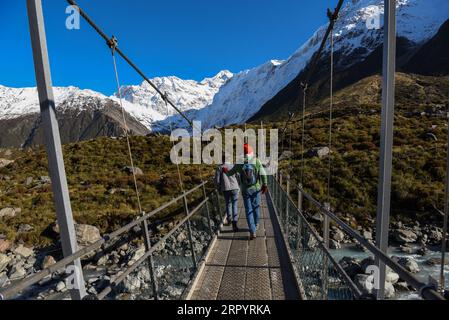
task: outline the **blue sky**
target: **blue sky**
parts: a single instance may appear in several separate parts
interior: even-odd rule
[[[327,23],[326,8],[335,7],[337,0],[160,0],[78,0],[79,5],[110,35],[114,34],[119,40],[120,48],[150,77],[174,75],[184,79],[200,80],[214,75],[224,69],[236,72],[257,66],[271,59],[286,59],[307,40],[320,25]],[[70,31],[65,28],[66,12],[66,0],[43,0],[53,84],[57,86],[71,85],[95,90],[109,95],[115,91],[110,52],[102,40],[87,23],[81,20],[81,30]],[[26,11],[26,1],[2,1],[0,3],[0,27],[2,31],[2,49],[0,53],[0,85],[16,87],[35,86],[35,82]],[[143,80],[120,60],[119,69],[122,84],[140,84]]]

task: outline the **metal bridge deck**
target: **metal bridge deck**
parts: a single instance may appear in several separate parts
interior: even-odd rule
[[[232,227],[224,227],[211,249],[204,266],[198,275],[189,295],[191,300],[285,300],[300,299],[293,273],[290,264],[287,251],[284,244],[279,226],[274,212],[268,204],[266,196],[262,196],[261,211],[261,219],[256,239],[249,242],[249,234],[243,204],[239,200],[239,219],[238,224],[240,231],[236,233],[232,232]]]

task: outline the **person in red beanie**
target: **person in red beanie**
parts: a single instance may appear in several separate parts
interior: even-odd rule
[[[247,221],[250,232],[250,240],[255,239],[260,219],[260,210],[261,194],[265,194],[269,188],[267,186],[268,182],[266,172],[260,160],[255,156],[252,147],[248,144],[244,144],[244,164],[236,164],[230,171],[226,168],[223,168],[223,172],[229,176],[232,176],[236,174],[240,174],[241,188],[246,213]]]

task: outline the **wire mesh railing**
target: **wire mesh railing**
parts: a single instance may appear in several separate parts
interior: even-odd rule
[[[90,286],[89,295],[84,299],[112,299],[125,288],[138,290],[135,295],[127,295],[131,299],[179,299],[185,296],[192,281],[195,277],[209,249],[213,239],[219,231],[222,220],[223,201],[216,190],[207,194],[206,189],[206,181],[148,214],[144,214],[139,218],[102,238],[96,242],[79,250],[72,255],[64,258],[53,265],[11,285],[0,290],[0,300],[9,299],[41,299],[46,282],[54,283],[53,279],[67,280],[69,267],[76,259],[84,258],[84,262],[96,256],[100,259],[111,248],[130,244],[139,237],[144,241],[144,246],[140,252],[136,251],[133,258],[122,266],[107,270],[108,275],[94,286]],[[169,230],[163,231],[158,238],[152,237],[149,232],[152,226],[149,220],[156,215],[179,206],[181,201],[183,207]],[[83,275],[88,275],[93,264],[84,263]],[[124,260],[117,252],[117,261]],[[87,284],[89,279],[85,278]]]
[[[308,222],[301,211],[294,203],[290,196],[281,186],[278,180],[273,177],[269,177],[269,187],[272,198],[273,205],[275,206],[281,228],[288,246],[295,274],[301,287],[301,290],[304,298],[310,300],[350,300],[359,298],[362,294],[355,284],[331,255],[324,244],[323,240]]]
[[[301,186],[297,186],[298,196],[298,201],[296,205],[290,196],[290,181],[288,175],[284,184],[282,174],[277,176],[269,179],[270,191],[282,230],[290,251],[291,258],[295,268],[296,275],[303,288],[305,298],[312,299],[346,300],[351,299],[375,299],[374,291],[368,292],[359,284],[352,279],[330,253],[328,232],[330,221],[338,227],[360,246],[365,248],[372,254],[374,259],[378,259],[387,265],[393,272],[397,273],[400,279],[416,290],[423,299],[434,300],[445,300],[438,292],[434,285],[430,285],[421,281],[358,233],[336,216],[327,205],[322,204],[304,191]],[[303,207],[303,199],[308,201],[313,209],[318,211],[323,217],[323,237],[320,236],[314,227],[306,218],[306,213]],[[375,290],[375,273],[369,277],[370,284]]]

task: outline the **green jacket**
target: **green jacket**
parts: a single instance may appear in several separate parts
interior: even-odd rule
[[[267,175],[265,170],[261,162],[258,158],[254,158],[250,159],[246,159],[247,163],[255,164],[254,165],[256,170],[256,174],[260,177],[259,178],[256,184],[251,186],[247,185],[246,186],[242,180],[241,182],[241,186],[242,192],[244,192],[248,190],[252,191],[256,191],[256,192],[261,190],[262,186],[266,186],[268,183]],[[227,174],[229,177],[234,175],[238,173],[239,175],[240,173],[241,175],[244,164],[236,164]]]

